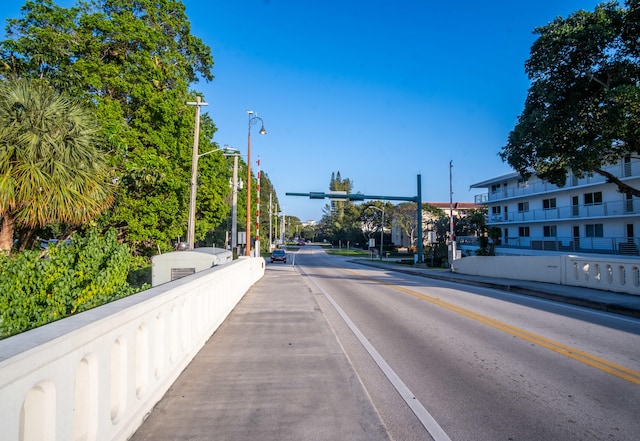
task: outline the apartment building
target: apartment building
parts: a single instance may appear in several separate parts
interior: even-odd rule
[[[640,248],[640,198],[620,192],[615,184],[607,183],[605,178],[597,174],[579,179],[576,175],[569,175],[565,186],[561,188],[533,175],[526,181],[516,172],[474,184],[470,188],[485,188],[487,192],[475,196],[475,203],[487,205],[488,211],[488,225],[502,229],[502,236],[495,253],[508,253],[508,249],[555,251],[577,253],[592,253],[638,255]],[[629,157],[605,169],[634,188],[640,188],[640,160]]]

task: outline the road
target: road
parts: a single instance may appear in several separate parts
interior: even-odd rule
[[[393,439],[402,440],[538,441],[543,440],[638,440],[640,435],[640,320],[498,291],[424,278],[357,265],[345,259],[326,255],[317,247],[305,246],[294,254],[294,267],[304,278],[344,349]]]

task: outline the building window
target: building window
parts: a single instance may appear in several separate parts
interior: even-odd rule
[[[543,202],[543,209],[547,210],[550,209],[555,209],[556,207],[556,198],[551,198],[549,199],[544,199]]]
[[[627,154],[624,158],[623,167],[623,177],[630,177],[632,173],[631,162],[631,156]]]
[[[584,196],[584,205],[598,205],[602,204],[602,192],[594,192],[592,193],[585,193]]]
[[[530,235],[530,230],[528,226],[523,226],[525,227],[519,227],[519,236],[522,237],[529,237]]]
[[[603,230],[603,224],[588,224],[584,227],[586,227],[586,237],[604,237]]]
[[[528,212],[529,210],[529,202],[519,202],[518,205],[518,212]]]
[[[492,209],[492,214],[495,215],[499,215],[501,212],[501,207],[499,206],[493,206]]]
[[[543,236],[546,237],[557,237],[557,226],[543,226]]]
[[[500,187],[500,185],[499,184],[495,184],[491,186],[491,193],[497,193]]]

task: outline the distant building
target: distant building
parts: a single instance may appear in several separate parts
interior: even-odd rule
[[[470,210],[474,210],[478,209],[483,208],[483,205],[480,205],[473,202],[454,202],[451,205],[450,202],[426,202],[422,204],[427,204],[440,209],[444,211],[447,216],[452,212],[454,219],[464,217],[468,214]],[[433,219],[433,216],[425,212],[423,219],[426,217],[429,219]]]
[[[472,202],[453,202],[452,204],[449,202],[423,202],[423,215],[422,218],[424,228],[426,228],[425,224],[437,218],[430,212],[425,210],[424,207],[427,205],[440,209],[444,212],[447,217],[452,213],[454,220],[458,218],[464,217],[468,214],[470,210],[483,208],[483,206]],[[411,238],[396,224],[395,219],[392,219],[392,227],[391,231],[392,237],[392,242],[397,246],[402,248],[409,247],[416,244],[411,244]],[[414,235],[414,240],[416,239],[417,231]],[[425,242],[428,237],[424,237]]]
[[[621,193],[615,184],[607,183],[605,178],[597,174],[580,179],[570,173],[565,187],[561,188],[533,175],[526,181],[516,172],[474,184],[470,188],[486,188],[488,193],[476,195],[475,203],[487,205],[488,211],[488,226],[501,228],[502,236],[495,254],[514,254],[526,250],[638,255],[640,247],[640,199],[629,194]],[[618,163],[605,169],[634,188],[640,188],[640,160],[628,157]]]

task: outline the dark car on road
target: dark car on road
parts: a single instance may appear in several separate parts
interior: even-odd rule
[[[272,263],[276,261],[281,261],[285,263],[286,263],[286,254],[285,250],[281,249],[276,249],[272,252],[270,260],[271,262]]]

